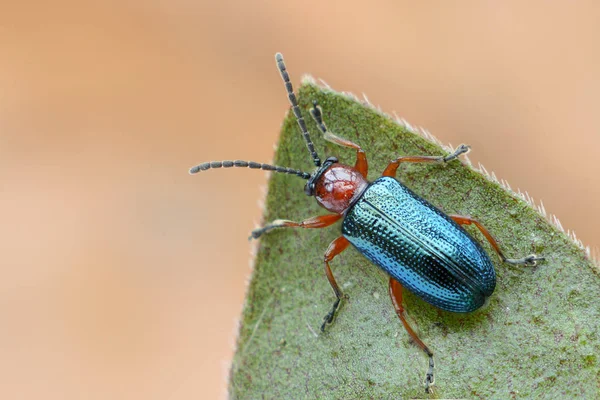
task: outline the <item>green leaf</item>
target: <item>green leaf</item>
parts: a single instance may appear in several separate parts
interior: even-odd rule
[[[455,160],[447,165],[403,165],[397,173],[402,182],[445,212],[473,216],[491,231],[508,257],[520,257],[533,253],[547,257],[536,267],[520,267],[502,264],[479,232],[469,228],[495,261],[498,283],[488,305],[471,314],[456,314],[439,310],[406,291],[404,305],[422,340],[433,350],[436,362],[436,383],[433,395],[425,395],[423,381],[428,363],[426,355],[410,342],[387,295],[387,276],[351,247],[332,262],[333,273],[349,299],[344,302],[334,324],[322,335],[318,329],[335,298],[324,273],[323,255],[330,242],[340,235],[340,224],[324,229],[278,229],[266,235],[260,241],[242,318],[237,346],[230,373],[229,392],[233,399],[285,399],[432,398],[600,398],[600,388],[599,271],[583,249],[524,200],[469,166]],[[448,152],[405,126],[351,97],[318,87],[309,81],[299,89],[299,102],[321,159],[332,155],[353,166],[356,152],[323,141],[308,113],[313,98],[319,100],[327,126],[338,135],[360,144],[368,154],[370,168],[369,179],[377,179],[389,161],[400,155],[440,155]],[[328,213],[303,192],[304,180],[284,174],[271,174],[264,220],[282,219],[299,220]],[[310,171],[314,167],[292,114],[285,119],[274,163]]]

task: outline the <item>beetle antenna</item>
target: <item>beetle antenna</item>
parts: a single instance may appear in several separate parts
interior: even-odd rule
[[[309,151],[313,159],[315,166],[320,167],[321,165],[321,161],[315,150],[308,131],[303,117],[300,110],[287,70],[281,53],[276,53],[275,57],[280,74],[283,80],[288,94],[288,98],[295,116],[298,124],[301,130]]]
[[[253,169],[259,169],[295,175],[307,180],[311,178],[311,174],[298,170],[285,167],[277,166],[249,161],[238,160],[232,161],[227,160],[221,161],[206,162],[193,167],[189,171],[190,174],[195,174],[199,172],[217,168],[246,167]]]

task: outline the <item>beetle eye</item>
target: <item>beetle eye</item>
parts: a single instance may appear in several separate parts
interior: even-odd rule
[[[306,195],[308,196],[312,196],[314,192],[314,184],[311,184],[309,181],[305,186],[304,190]]]

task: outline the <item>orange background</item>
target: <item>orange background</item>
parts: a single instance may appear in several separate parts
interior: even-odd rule
[[[472,144],[471,158],[540,200],[588,244],[598,246],[600,188],[598,184],[600,131],[600,7],[594,2],[464,2],[459,6],[439,1],[319,2],[301,1],[58,1],[50,2],[1,2],[0,7],[0,316],[0,397],[9,399],[167,399],[218,398],[224,395],[225,375],[249,269],[247,235],[261,215],[257,204],[266,175],[257,171],[231,170],[189,176],[186,170],[197,162],[238,158],[270,162],[287,101],[272,55],[278,50],[284,54],[295,85],[304,72],[326,80],[334,89],[367,94],[372,102],[430,130],[444,142]]]

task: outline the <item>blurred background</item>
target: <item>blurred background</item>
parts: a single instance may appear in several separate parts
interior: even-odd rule
[[[0,355],[0,397],[10,399],[155,399],[224,398],[228,365],[249,272],[248,234],[261,217],[258,205],[266,180],[264,172],[228,169],[190,177],[186,170],[197,162],[241,158],[269,163],[288,104],[272,57],[277,50],[284,54],[295,85],[305,72],[324,79],[335,89],[367,95],[377,105],[429,130],[444,142],[472,144],[471,159],[539,200],[588,245],[599,246],[600,206],[598,147],[600,143],[600,7],[596,1],[563,2],[471,1],[451,6],[449,2],[379,1],[314,2],[310,1],[57,1],[49,2],[0,2]]]

